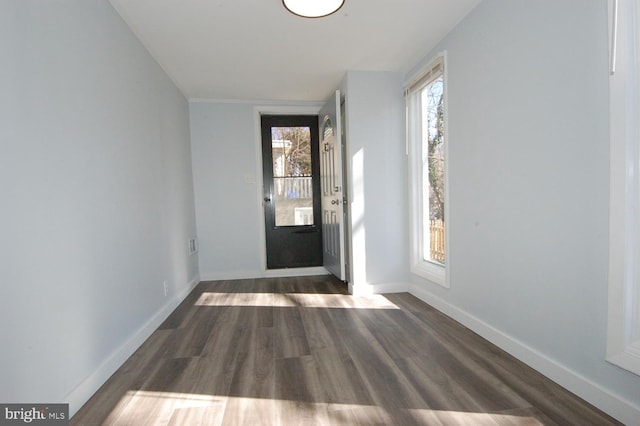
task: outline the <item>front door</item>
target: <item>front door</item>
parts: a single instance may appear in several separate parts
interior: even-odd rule
[[[321,110],[319,115],[322,142],[320,147],[321,157],[322,204],[323,238],[323,264],[326,269],[341,280],[346,280],[345,261],[345,236],[344,221],[346,194],[343,176],[342,148],[343,142],[341,117],[340,92],[338,89]]]
[[[322,266],[323,262],[322,248],[319,149],[318,116],[310,116],[262,115],[261,122],[263,164],[264,200],[267,269]]]

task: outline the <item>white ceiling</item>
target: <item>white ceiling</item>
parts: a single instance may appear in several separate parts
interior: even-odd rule
[[[187,97],[217,99],[310,101],[325,100],[337,86],[347,70],[390,71],[408,71],[481,0],[347,0],[339,12],[326,18],[308,19],[295,16],[286,11],[280,0],[109,0],[142,42]]]

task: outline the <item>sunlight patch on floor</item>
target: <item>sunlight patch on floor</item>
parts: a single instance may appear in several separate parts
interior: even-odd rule
[[[295,293],[246,293],[204,292],[195,303],[196,306],[254,307],[294,307],[317,308],[378,309],[396,309],[401,309],[382,295],[370,295],[356,296],[340,294],[317,294]]]
[[[239,424],[252,424],[261,423],[284,425],[303,423],[341,425],[364,424],[392,424],[398,420],[398,410],[404,412],[419,424],[478,425],[508,424],[513,425],[539,425],[544,424],[534,417],[526,414],[521,415],[494,413],[482,413],[421,409],[394,408],[394,413],[383,407],[370,405],[345,404],[237,397],[218,396],[184,393],[141,391],[128,391],[123,397],[106,420],[105,424],[120,425],[145,424],[202,425]]]
[[[104,424],[123,425],[146,424],[167,424],[176,410],[187,408],[225,407],[226,398],[217,396],[186,393],[162,392],[138,390],[139,391],[127,391],[105,420]]]
[[[545,423],[533,416],[525,414],[520,415],[497,413],[484,413],[440,410],[418,409],[410,409],[408,410],[417,423],[422,424],[464,425],[483,426],[483,425],[490,426],[504,425],[531,426],[544,425]]]

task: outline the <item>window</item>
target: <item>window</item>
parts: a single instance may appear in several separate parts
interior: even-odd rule
[[[410,179],[411,247],[411,271],[429,280],[444,286],[448,286],[446,279],[447,245],[446,233],[447,201],[447,167],[445,55],[441,54],[431,64],[407,83],[405,91],[407,110],[407,138]]]
[[[612,25],[612,38],[610,92],[610,230],[607,356],[608,361],[640,376],[640,169],[640,121],[637,114],[640,109],[640,70],[637,64],[640,57],[640,38],[638,34],[640,19],[640,0],[616,0],[612,9],[612,22],[617,21],[617,25]]]
[[[271,127],[271,151],[273,167],[272,173],[273,183],[272,203],[275,210],[275,227],[287,226],[314,225],[313,203],[314,199],[312,181],[312,162],[311,129],[307,126],[299,127]]]

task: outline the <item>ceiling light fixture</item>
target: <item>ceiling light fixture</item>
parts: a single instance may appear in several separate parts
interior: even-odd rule
[[[317,18],[327,16],[333,14],[341,8],[345,0],[282,0],[284,7],[293,14],[303,17],[312,18]]]

